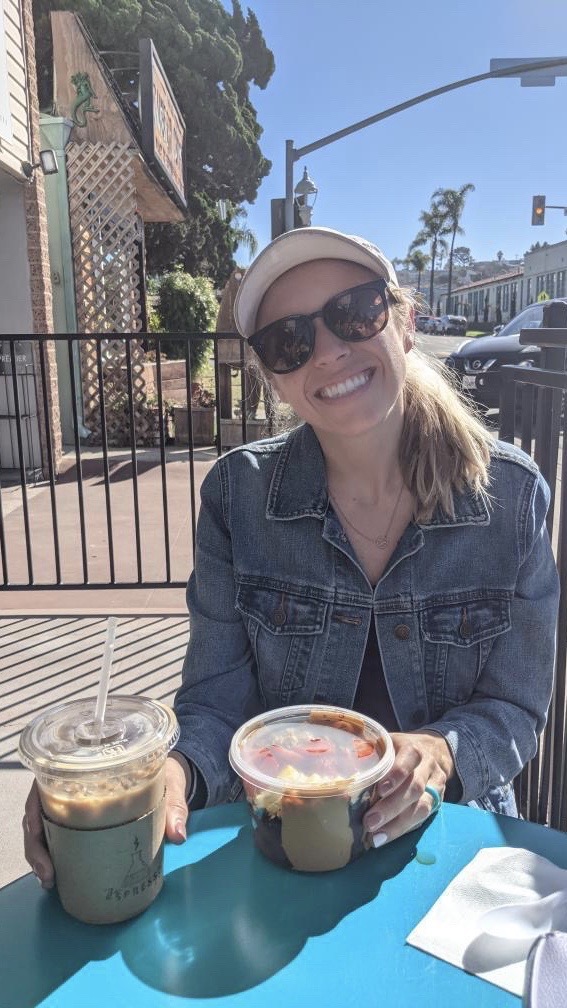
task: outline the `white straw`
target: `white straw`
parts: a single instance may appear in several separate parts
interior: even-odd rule
[[[102,725],[104,721],[110,676],[112,664],[114,644],[117,622],[117,617],[109,617],[107,625],[107,633],[101,669],[94,720],[99,731],[102,731]]]

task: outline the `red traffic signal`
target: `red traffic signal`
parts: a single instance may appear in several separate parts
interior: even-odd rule
[[[543,195],[533,196],[532,207],[532,225],[543,225],[544,223],[545,215],[546,197]]]

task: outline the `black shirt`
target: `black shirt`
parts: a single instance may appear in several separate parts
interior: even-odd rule
[[[389,732],[399,731],[399,725],[390,699],[384,674],[378,644],[374,619],[372,618],[356,692],[353,704],[353,709],[377,721]]]

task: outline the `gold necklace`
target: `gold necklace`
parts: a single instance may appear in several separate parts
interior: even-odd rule
[[[355,526],[344,512],[334,497],[329,493],[329,497],[339,514],[356,533],[364,539],[381,549],[385,549],[388,545],[389,540],[388,538],[393,522],[396,511],[401,498],[404,487],[403,480],[400,489],[396,499],[386,531],[381,535],[377,537],[371,537],[367,535]]]

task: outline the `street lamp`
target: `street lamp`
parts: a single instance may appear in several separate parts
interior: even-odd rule
[[[490,64],[491,68],[489,72],[460,80],[417,96],[300,148],[296,149],[292,140],[286,140],[285,169],[285,200],[284,231],[292,230],[294,226],[294,203],[293,166],[297,160],[348,135],[439,95],[483,80],[507,77],[520,77],[522,86],[554,86],[556,76],[567,76],[567,57],[551,58],[493,59]]]
[[[296,186],[294,191],[295,195],[295,202],[301,222],[302,226],[310,226],[312,218],[313,208],[317,197],[318,189],[314,182],[308,175],[307,168],[305,167],[302,179]]]

